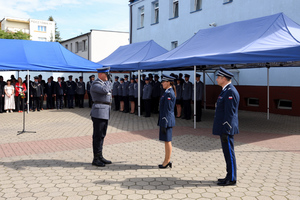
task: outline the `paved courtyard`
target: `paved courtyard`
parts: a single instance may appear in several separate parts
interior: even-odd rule
[[[270,120],[266,120],[266,113],[239,111],[240,125],[240,134],[235,136],[235,144],[238,172],[238,181],[236,186],[223,187],[217,186],[217,178],[225,177],[225,163],[222,152],[219,138],[211,134],[214,110],[205,110],[203,114],[203,121],[197,123],[197,129],[193,129],[193,122],[177,118],[173,134],[173,153],[171,159],[173,163],[173,169],[158,169],[157,165],[162,163],[164,156],[164,143],[158,140],[157,114],[147,118],[113,111],[109,126],[104,148],[104,156],[114,162],[101,169],[91,165],[92,157],[92,122],[89,116],[90,108],[76,109],[48,110],[26,114],[26,131],[37,131],[35,133],[16,134],[22,130],[22,113],[5,113],[0,115],[0,199],[20,199],[24,200],[39,199],[68,199],[72,200],[81,199],[186,199],[269,200],[300,199],[300,117],[276,115],[270,114]]]

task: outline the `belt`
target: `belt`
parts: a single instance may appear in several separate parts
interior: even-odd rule
[[[111,107],[111,103],[107,102],[103,102],[95,101],[92,103],[97,104],[101,104],[110,105]]]

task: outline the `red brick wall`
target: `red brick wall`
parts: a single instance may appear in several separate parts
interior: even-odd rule
[[[270,113],[281,114],[285,115],[300,116],[300,87],[288,87],[274,86],[270,86]],[[267,86],[235,86],[240,94],[240,102],[239,109],[244,110],[262,112],[267,112]],[[213,108],[217,98],[221,91],[221,87],[216,85],[206,85],[207,97],[207,108]],[[284,99],[292,101],[292,110],[286,109],[281,109],[277,108],[278,99]],[[251,106],[247,106],[247,98],[259,98],[259,106],[257,107]]]

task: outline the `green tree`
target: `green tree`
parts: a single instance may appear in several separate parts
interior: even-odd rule
[[[15,39],[26,40],[30,40],[30,35],[26,33],[21,32],[23,31],[13,32],[5,32],[4,30],[0,30],[0,38],[3,39]]]
[[[55,41],[57,42],[61,42],[62,40],[62,38],[60,36],[60,32],[58,30],[56,22],[55,24]],[[51,16],[49,16],[48,21],[54,21],[53,17]]]

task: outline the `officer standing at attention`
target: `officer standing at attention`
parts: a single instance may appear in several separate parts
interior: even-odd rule
[[[152,88],[152,84],[151,86],[150,81],[148,77],[146,78],[145,79],[145,84],[143,90],[143,94],[142,98],[144,103],[145,116],[143,117],[150,117],[151,113],[151,102]]]
[[[190,120],[191,118],[191,108],[192,90],[192,84],[189,80],[190,75],[186,74],[185,75],[185,80],[182,87],[182,93],[183,107],[184,117],[183,115],[182,119]]]
[[[200,122],[201,121],[202,113],[202,100],[203,96],[204,86],[203,82],[200,81],[200,76],[201,76],[200,74],[196,74],[196,122]],[[194,90],[192,93],[192,99],[194,102]]]
[[[30,86],[32,87],[30,87],[31,91],[30,89],[31,96],[33,99],[33,113],[37,108],[37,111],[40,111],[41,97],[43,97],[43,89],[42,84],[38,82],[38,76],[35,76],[34,78],[34,82],[32,82]]]
[[[152,109],[153,113],[158,113],[159,101],[161,94],[160,96],[161,92],[161,83],[158,81],[159,77],[157,74],[154,77],[153,85],[152,96]]]
[[[234,134],[239,134],[238,121],[238,109],[240,97],[238,92],[231,82],[231,78],[234,77],[232,73],[221,67],[217,75],[218,76],[216,80],[218,84],[222,89],[217,101],[214,119],[213,130],[213,135],[219,135],[221,140],[222,148],[226,163],[226,167],[227,173],[226,177],[218,180],[218,185],[222,186],[235,185],[237,180],[236,173],[236,161],[234,149]]]
[[[85,87],[85,82],[83,82],[83,76],[80,76],[79,78],[79,82],[77,82],[76,92],[78,100],[77,99],[78,103],[78,107],[80,108],[84,108],[84,103]]]
[[[73,103],[74,96],[76,92],[76,84],[73,80],[72,82],[72,77],[74,76],[70,75],[68,78],[70,79],[67,81],[66,82],[66,91],[68,104],[68,108],[74,108]]]
[[[98,74],[98,78],[93,82],[90,90],[93,101],[94,102],[90,113],[93,123],[93,152],[94,158],[92,164],[99,167],[103,167],[107,164],[111,164],[111,161],[107,160],[103,157],[103,144],[105,136],[107,131],[108,121],[110,118],[111,102],[112,98],[111,91],[111,84],[109,71],[111,67],[105,67],[97,69]]]
[[[124,78],[121,78],[120,80],[120,84],[118,86],[118,94],[120,105],[120,110],[118,111],[123,112],[124,110],[124,103],[123,92],[124,82]]]
[[[92,98],[90,94],[90,90],[93,80],[94,82],[95,75],[90,75],[89,78],[90,79],[87,83],[87,92],[89,100],[89,108],[93,107],[92,106]]]
[[[130,84],[128,80],[128,75],[124,75],[124,84],[122,88],[123,88],[123,92],[122,90],[123,95],[124,107],[124,111],[122,112],[127,113],[129,112],[129,84]]]
[[[120,84],[119,80],[118,82],[119,77],[117,76],[115,76],[115,82],[113,84],[113,88],[112,93],[114,100],[115,106],[114,110],[116,111],[120,110],[120,103],[118,95],[118,87]]]

